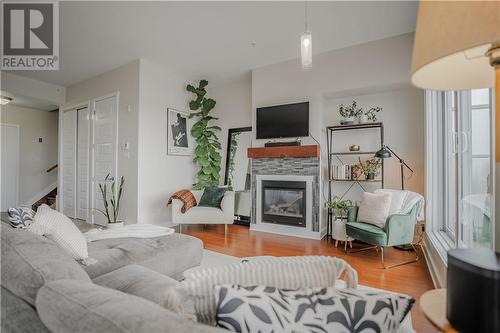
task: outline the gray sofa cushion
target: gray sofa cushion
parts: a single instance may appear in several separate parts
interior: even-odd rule
[[[215,332],[222,333],[227,331],[216,328],[199,324],[176,315],[169,311],[164,309],[153,303],[138,297],[89,283],[67,280],[61,280],[48,283],[40,289],[36,301],[38,312],[43,323],[54,333],[80,333],[104,332],[109,333],[138,333],[165,332],[188,333],[196,332],[205,333]]]
[[[136,265],[129,265],[93,279],[94,283],[101,286],[110,288],[121,291],[125,293],[141,297],[151,301],[167,309],[178,311],[177,309],[172,309],[169,307],[168,298],[166,293],[169,288],[179,283],[176,280],[142,266]]]
[[[16,295],[34,306],[37,291],[42,286],[49,281],[64,279],[73,279],[83,281],[90,282],[90,278],[75,260],[69,256],[53,242],[46,238],[21,229],[15,229],[2,223],[1,226],[1,260],[2,264],[1,275],[1,285]]]
[[[32,306],[3,287],[1,289],[1,327],[0,331],[3,333],[23,333],[28,332],[45,333],[49,333],[49,331],[40,320],[36,311]]]
[[[138,264],[168,276],[175,278],[180,278],[183,271],[200,264],[202,256],[203,243],[197,238],[176,233],[171,235],[153,238],[134,238],[108,239],[91,242],[88,244],[89,256],[97,260],[97,263],[89,266],[82,266],[92,279],[93,278],[130,264]]]

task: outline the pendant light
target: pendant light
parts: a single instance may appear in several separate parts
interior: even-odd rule
[[[304,31],[301,35],[300,41],[301,47],[301,60],[302,68],[307,70],[312,68],[312,33],[308,30],[307,11],[307,0],[304,3]]]

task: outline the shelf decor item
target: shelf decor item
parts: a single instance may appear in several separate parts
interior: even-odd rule
[[[362,115],[365,116],[367,120],[367,122],[376,122],[377,120],[377,113],[381,112],[383,108],[379,107],[373,107],[371,108]]]
[[[363,114],[363,110],[357,106],[357,103],[354,99],[351,105],[347,105],[341,104],[339,107],[339,113],[343,119],[341,121],[341,125],[353,125],[356,118],[358,118]]]
[[[103,183],[99,183],[99,187],[103,202],[104,209],[100,209],[96,208],[95,209],[103,214],[106,218],[108,223],[107,228],[112,228],[116,227],[123,226],[123,221],[119,220],[119,216],[120,204],[123,192],[124,186],[124,179],[123,175],[120,179],[120,182],[118,190],[118,193],[116,193],[116,184],[114,178],[108,174],[105,178]],[[111,193],[109,193],[107,186],[108,186],[108,182],[111,182]],[[108,194],[110,196],[108,199]]]
[[[351,175],[352,179],[356,180],[360,178],[363,173],[363,169],[361,164],[356,164],[352,166],[351,171]]]
[[[355,144],[353,146],[352,144],[349,148],[349,151],[353,152],[357,152],[360,151],[360,146]]]
[[[374,180],[375,178],[380,172],[381,163],[379,159],[373,158],[370,159],[361,163],[361,167],[366,178],[366,180]]]

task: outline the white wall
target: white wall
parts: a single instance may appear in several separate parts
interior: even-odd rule
[[[168,225],[171,221],[171,209],[166,207],[166,203],[170,195],[181,188],[190,188],[195,181],[195,175],[196,169],[192,161],[192,156],[179,156],[167,155],[167,108],[189,111],[188,102],[193,96],[185,90],[186,85],[195,81],[181,75],[173,70],[168,70],[148,60],[140,59],[140,91],[139,124],[138,205],[138,222]],[[192,143],[194,138],[190,137]]]
[[[218,134],[222,144],[221,154],[222,158],[221,183],[223,182],[225,172],[228,134],[228,130],[232,128],[245,127],[252,126],[252,78],[250,72],[243,75],[224,82],[211,87],[209,82],[209,88],[208,92],[211,97],[216,100],[217,104],[213,112],[216,117],[220,117],[217,123],[222,129]]]
[[[252,70],[252,123],[255,123],[255,108],[263,106],[304,101],[310,101],[310,133],[321,142],[323,173],[326,174],[326,126],[336,124],[337,105],[342,99],[346,101],[355,98],[364,104],[385,106],[384,115],[380,116],[386,128],[386,143],[393,145],[395,150],[415,166],[416,176],[408,181],[408,187],[423,194],[423,121],[424,117],[423,94],[412,88],[402,89],[409,86],[410,78],[410,67],[413,38],[412,33],[346,48],[327,52],[313,56],[313,68],[308,71],[302,70],[298,59],[288,61]],[[391,161],[391,166],[386,174],[386,180],[391,187],[398,187],[399,173],[395,172]],[[305,138],[302,144],[315,144],[313,138]],[[254,145],[262,145],[266,140],[255,140]],[[326,194],[326,187],[323,182],[322,192]]]
[[[119,101],[118,134],[118,176],[124,176],[125,180],[125,188],[122,200],[120,215],[126,223],[136,223],[138,219],[137,217],[138,187],[137,183],[138,173],[138,127],[139,101],[139,83],[140,61],[135,61],[72,86],[68,87],[66,91],[66,105],[61,108],[88,101],[95,98],[116,92],[120,92]],[[120,148],[125,142],[129,143],[130,148],[128,153]],[[130,105],[130,113],[128,110]]]
[[[19,204],[32,204],[37,200],[42,198],[37,196],[40,192],[56,183],[57,179],[57,171],[55,170],[49,173],[45,171],[57,163],[58,131],[58,112],[49,112],[33,109],[20,107],[11,104],[1,106],[1,121],[2,123],[19,125],[20,130],[19,175]],[[42,138],[42,143],[39,142],[39,138]],[[43,196],[49,192],[40,194]],[[2,156],[2,159],[8,157]]]

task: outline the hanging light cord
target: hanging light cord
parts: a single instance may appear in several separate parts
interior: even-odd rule
[[[307,32],[308,31],[307,18],[307,1],[304,1],[304,30],[305,28],[304,32]]]

